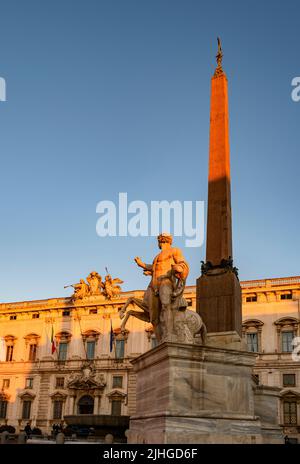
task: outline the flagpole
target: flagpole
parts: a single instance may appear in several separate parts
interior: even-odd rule
[[[114,352],[113,351],[113,348],[115,348],[115,353],[116,355],[115,341],[115,337],[113,332],[112,321],[111,314],[110,317],[110,353]]]

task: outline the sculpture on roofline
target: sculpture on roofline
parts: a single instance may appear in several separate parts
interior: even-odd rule
[[[112,278],[110,274],[107,274],[103,283],[101,277],[97,272],[93,271],[86,277],[87,284],[84,279],[80,279],[80,282],[75,284],[67,285],[63,288],[74,287],[74,292],[70,299],[75,302],[84,298],[92,296],[102,295],[109,300],[118,297],[122,290],[120,284],[124,283],[121,279],[117,278]]]
[[[112,279],[111,274],[107,274],[103,283],[102,281],[102,287],[104,296],[108,299],[116,298],[122,292],[121,288],[119,284],[122,284],[123,282],[122,280],[118,278]]]
[[[88,295],[89,293],[89,287],[84,280],[85,279],[80,279],[80,282],[75,284],[69,285],[74,288],[74,293],[71,298],[72,298],[73,301],[77,300],[82,299]],[[65,289],[67,287],[66,285]]]
[[[92,295],[98,295],[101,293],[101,289],[102,279],[100,275],[97,272],[93,271],[92,271],[87,278],[87,281],[89,285],[89,293]]]

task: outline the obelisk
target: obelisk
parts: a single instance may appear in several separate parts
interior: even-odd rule
[[[241,323],[242,319],[241,306],[241,290],[237,274],[237,269],[233,266],[231,204],[230,169],[229,124],[227,79],[222,67],[223,54],[219,37],[218,39],[217,67],[211,80],[211,98],[210,121],[209,154],[208,196],[207,217],[206,254],[206,262],[202,264],[202,275],[197,281],[197,311],[203,319],[209,332],[237,332],[241,337]]]
[[[208,329],[207,336],[201,339],[195,337],[194,342],[166,341],[131,361],[136,375],[136,411],[131,415],[127,443],[160,444],[228,444],[283,443],[282,431],[277,422],[277,403],[280,388],[258,386],[253,380],[253,370],[256,360],[256,354],[248,351],[241,335],[241,291],[236,271],[232,263],[232,256],[228,119],[227,80],[222,68],[222,51],[220,43],[217,58],[218,65],[212,81],[210,137],[208,214],[206,263],[202,265],[202,275],[197,282],[197,307]]]

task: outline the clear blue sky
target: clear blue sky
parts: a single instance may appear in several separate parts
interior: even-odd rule
[[[1,211],[0,274],[0,302],[64,296],[71,294],[63,286],[77,281],[94,269],[103,275],[107,265],[111,274],[124,279],[124,290],[147,287],[148,280],[135,265],[132,258],[137,255],[150,262],[157,250],[155,238],[99,238],[96,234],[96,204],[101,200],[117,200],[118,192],[128,192],[129,200],[207,200],[207,183],[210,79],[215,67],[216,37],[221,36],[224,53],[223,63],[229,82],[234,258],[242,280],[300,274],[299,153],[300,103],[293,102],[290,95],[292,78],[300,75],[299,43],[300,5],[299,1],[227,1],[201,2],[197,0],[43,0],[0,0],[0,75],[7,81],[7,102],[0,103]],[[205,258],[205,248],[185,248],[181,239],[175,243],[182,248],[192,268],[188,284],[193,284],[200,273],[200,260]]]

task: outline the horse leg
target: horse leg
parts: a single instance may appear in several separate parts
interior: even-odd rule
[[[125,316],[125,317],[121,325],[121,330],[124,330],[129,317],[133,316],[137,318],[146,322],[150,322],[150,318],[147,305],[141,300],[134,297],[130,297],[127,301],[122,308],[119,313],[119,315],[121,319]],[[130,304],[134,304],[143,310],[143,312],[138,311],[130,310],[125,314],[127,308]]]
[[[122,319],[124,317],[127,307],[131,304],[133,304],[137,306],[143,310],[144,312],[148,312],[148,308],[146,304],[140,299],[134,297],[130,297],[126,302],[119,312],[119,317]]]
[[[130,316],[130,311],[128,311],[125,316],[125,318],[123,315],[124,318],[121,325],[121,331],[125,330],[125,327],[128,320]]]
[[[128,298],[126,302],[123,306],[119,312],[119,315],[120,319],[124,318],[127,307],[132,303],[133,298],[131,297],[132,298]]]
[[[147,322],[150,322],[150,318],[148,313],[138,311],[130,310],[126,313],[125,317],[122,322],[121,326],[121,330],[124,330],[127,322],[130,316],[133,316],[140,320]]]

